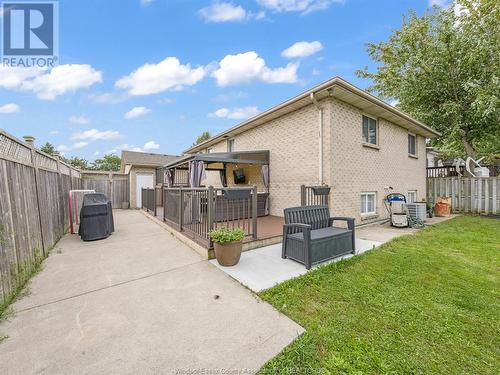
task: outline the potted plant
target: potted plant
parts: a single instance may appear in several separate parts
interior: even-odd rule
[[[241,228],[231,229],[224,227],[211,231],[209,235],[214,244],[216,258],[219,264],[223,266],[232,266],[238,263],[241,255],[242,247],[242,241],[245,236],[245,232]]]

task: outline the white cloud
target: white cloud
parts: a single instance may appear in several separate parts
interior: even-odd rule
[[[145,143],[143,147],[145,149],[143,150],[148,150],[159,149],[160,147],[161,146],[157,143],[153,141],[148,141],[150,142]]]
[[[56,150],[63,154],[73,150],[77,150],[85,147],[90,143],[82,141],[81,142],[77,142],[70,146],[64,145],[64,144],[57,146]]]
[[[158,93],[171,89],[179,89],[186,85],[192,86],[204,78],[206,71],[205,67],[201,66],[196,68],[191,68],[191,64],[182,65],[176,57],[168,57],[157,64],[146,64],[140,67],[129,75],[124,77],[117,81],[115,85],[119,88],[128,89],[129,94],[134,96],[147,95]]]
[[[21,85],[20,89],[34,92],[40,99],[47,100],[53,100],[58,96],[63,94],[92,86],[93,84],[102,82],[102,73],[96,70],[89,65],[83,64],[69,64],[56,66],[48,73],[42,75],[38,75],[34,78],[30,80],[24,80]]]
[[[110,140],[120,138],[121,134],[117,131],[107,130],[109,131],[100,131],[94,128],[82,132],[78,132],[73,134],[71,138],[74,140],[87,140],[91,141],[100,140]]]
[[[290,63],[284,67],[272,69],[266,66],[265,60],[257,55],[253,50],[245,53],[241,53],[236,55],[226,55],[219,63],[219,67],[212,74],[219,86],[223,86],[248,83],[255,80],[259,80],[268,83],[293,83],[297,81],[297,74],[298,64],[294,63]]]
[[[259,111],[257,107],[253,106],[237,108],[230,109],[226,108],[221,108],[212,113],[209,114],[209,117],[213,117],[233,119],[247,119],[256,115]]]
[[[245,9],[238,5],[234,5],[228,2],[215,1],[210,5],[199,10],[199,14],[205,21],[217,23],[221,22],[242,21],[247,18],[247,13]]]
[[[248,97],[248,94],[242,91],[237,91],[239,92],[232,92],[225,94],[220,94],[211,99],[215,102],[226,102],[234,100],[236,100]]]
[[[100,94],[89,94],[87,98],[96,103],[105,104],[114,104],[119,103],[125,101],[128,97],[128,95],[121,93],[120,94],[114,93],[104,93]]]
[[[71,116],[69,119],[70,122],[72,123],[84,125],[90,123],[90,119],[88,117],[82,116]]]
[[[1,105],[0,106],[0,114],[8,114],[15,113],[20,111],[20,109],[19,105],[12,103],[7,103],[9,104]]]
[[[51,136],[52,135],[57,135],[61,133],[57,130],[52,130],[54,131],[50,131]]]
[[[428,2],[430,7],[435,6],[440,7],[444,7],[448,5],[449,1],[450,0],[429,0]]]
[[[90,143],[86,142],[82,141],[83,142],[78,142],[74,144],[73,145],[73,149],[79,149],[87,146]]]
[[[280,12],[297,12],[308,13],[317,10],[327,9],[332,3],[344,3],[345,0],[256,0],[260,5],[273,11]]]
[[[323,45],[319,41],[315,41],[311,42],[301,41],[302,42],[297,42],[283,51],[282,50],[281,56],[288,58],[295,58],[306,57],[315,54],[323,49]]]
[[[0,87],[7,89],[20,89],[23,83],[27,80],[33,78],[42,74],[44,70],[33,68],[23,68],[7,67],[0,64]]]
[[[152,4],[155,0],[140,0],[140,4],[143,6],[148,6]]]
[[[145,107],[134,107],[129,111],[125,113],[124,118],[127,119],[132,119],[140,117],[145,115],[151,112],[151,110]]]

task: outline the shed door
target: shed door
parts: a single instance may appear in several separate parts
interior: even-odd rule
[[[142,198],[141,194],[142,192],[142,188],[153,188],[154,186],[154,178],[153,174],[145,174],[141,173],[136,175],[136,207],[141,209],[142,205]]]

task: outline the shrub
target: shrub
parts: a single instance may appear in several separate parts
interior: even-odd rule
[[[245,233],[241,228],[234,229],[230,229],[226,227],[222,227],[218,229],[213,230],[209,233],[209,237],[215,242],[221,244],[240,241],[245,237]]]

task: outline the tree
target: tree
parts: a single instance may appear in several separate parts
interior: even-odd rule
[[[89,164],[87,160],[83,158],[80,158],[75,156],[69,159],[66,159],[66,162],[72,166],[81,170],[85,170],[89,169]]]
[[[500,3],[496,0],[456,0],[455,5],[444,9],[435,8],[421,17],[412,12],[404,19],[401,29],[394,31],[387,42],[368,44],[367,49],[370,57],[379,64],[375,72],[370,72],[367,68],[357,72],[358,76],[371,79],[374,83],[369,89],[385,99],[397,99],[399,108],[442,133],[442,137],[433,141],[433,145],[449,155],[465,155],[473,157],[477,154],[490,155],[500,150]]]
[[[211,138],[212,137],[210,133],[207,131],[205,131],[199,136],[198,137],[193,145],[194,146],[199,144]]]
[[[40,149],[40,151],[52,156],[60,156],[60,154],[52,144],[48,142],[46,142]]]
[[[108,155],[104,155],[102,159],[96,159],[92,164],[89,169],[93,170],[104,171],[119,171],[121,166],[121,159],[119,156],[112,154],[106,154]]]

